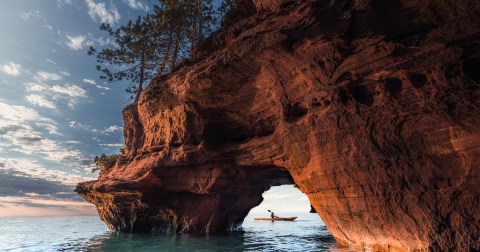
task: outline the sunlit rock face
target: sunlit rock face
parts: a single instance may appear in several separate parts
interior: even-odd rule
[[[102,219],[113,229],[129,231],[193,232],[198,233],[221,232],[239,225],[250,209],[262,201],[261,194],[272,185],[295,183],[308,197],[334,237],[343,244],[380,250],[401,251],[407,250],[462,251],[480,250],[480,21],[480,2],[468,0],[403,0],[360,0],[276,1],[258,0],[249,5],[253,14],[221,30],[197,51],[198,58],[171,75],[152,82],[141,98],[138,106],[125,107],[125,151],[119,162],[110,172],[102,174],[98,180],[79,184],[77,191],[96,206]]]

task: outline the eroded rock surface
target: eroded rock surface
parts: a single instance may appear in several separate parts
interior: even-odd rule
[[[250,209],[262,202],[261,194],[272,185],[295,183],[308,197],[334,237],[343,244],[380,250],[400,251],[404,250],[469,251],[480,250],[480,2],[469,0],[361,0],[275,1],[256,0],[243,4],[232,24],[218,32],[196,52],[198,58],[172,75],[153,81],[143,95],[138,105],[125,108],[125,149],[122,158],[111,171],[101,174],[98,180],[79,184],[77,192],[96,205],[101,218],[113,229],[131,231],[194,232],[198,233],[221,232],[239,225]]]

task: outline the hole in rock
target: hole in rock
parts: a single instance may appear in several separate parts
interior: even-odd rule
[[[411,74],[409,77],[410,81],[411,81],[413,86],[417,88],[420,88],[425,86],[427,82],[427,77],[423,74]]]
[[[348,99],[349,100],[347,91],[344,89],[340,89],[338,90],[339,98],[342,104],[346,105],[348,103]]]
[[[385,82],[386,88],[388,92],[395,96],[397,96],[401,93],[402,87],[402,82],[400,79],[396,78],[388,78],[390,79],[386,79]]]
[[[312,101],[312,106],[317,107],[321,107],[322,105],[322,103],[317,99],[319,98],[313,98]]]
[[[480,58],[475,58],[477,59],[469,59],[464,61],[463,65],[463,69],[464,73],[474,80],[476,83],[480,83]]]
[[[263,243],[268,243],[273,250],[288,251],[292,250],[291,246],[300,240],[308,240],[313,249],[330,244],[335,244],[335,240],[327,230],[324,223],[317,213],[311,213],[311,206],[309,200],[305,194],[290,184],[290,185],[273,186],[268,191],[264,192],[262,196],[264,199],[260,205],[250,210],[242,225],[242,230],[253,237],[257,238],[261,238]],[[256,218],[271,218],[271,214],[268,210],[273,211],[277,216],[285,218],[292,217],[297,217],[294,221],[268,220],[253,220]],[[301,251],[310,250],[304,248],[292,249],[295,251]],[[284,245],[278,244],[278,239],[282,239]],[[278,246],[286,246],[283,249]]]
[[[310,213],[310,203],[308,197],[303,193],[292,185],[282,185],[280,186],[273,186],[268,190],[263,193],[262,196],[264,199],[260,205],[251,209],[249,215],[270,217],[270,213],[268,210],[274,211],[276,215],[280,215],[282,213],[289,213],[286,215],[290,215],[290,213]]]
[[[450,79],[459,76],[461,73],[461,71],[458,65],[453,63],[450,63],[446,65],[445,70],[445,76]],[[465,66],[468,65],[466,66],[470,65],[468,62],[471,60],[466,60],[466,62],[465,62],[464,61],[463,68],[465,72]],[[466,63],[467,62],[467,64],[464,64]]]
[[[248,138],[253,136],[252,132],[249,126],[241,122],[230,120],[225,119],[225,121],[215,121],[213,120],[206,123],[204,131],[205,138],[208,142],[219,143],[240,142]]]
[[[358,102],[365,105],[369,106],[373,105],[374,100],[373,93],[365,86],[354,86],[350,91],[354,99]]]
[[[308,107],[307,103],[303,102],[296,102],[292,104],[289,104],[285,111],[285,115],[288,119],[293,120],[297,119],[307,114],[308,112]]]

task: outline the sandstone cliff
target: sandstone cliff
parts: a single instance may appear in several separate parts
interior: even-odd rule
[[[237,227],[251,208],[262,202],[261,194],[271,186],[294,183],[306,194],[334,237],[343,244],[380,250],[400,251],[405,250],[467,251],[480,249],[480,2],[473,0],[312,0],[303,1],[248,0],[231,14],[230,23],[196,50],[197,59],[168,77],[152,81],[136,106],[125,107],[125,152],[111,172],[101,174],[98,180],[79,184],[77,192],[97,206],[100,216],[112,229],[131,231],[193,232],[198,233],[220,232]]]

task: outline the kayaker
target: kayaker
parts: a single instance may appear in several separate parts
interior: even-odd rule
[[[277,218],[279,217],[275,215],[274,212],[273,212],[269,210],[267,211],[271,212],[271,218],[274,219],[272,218]]]

